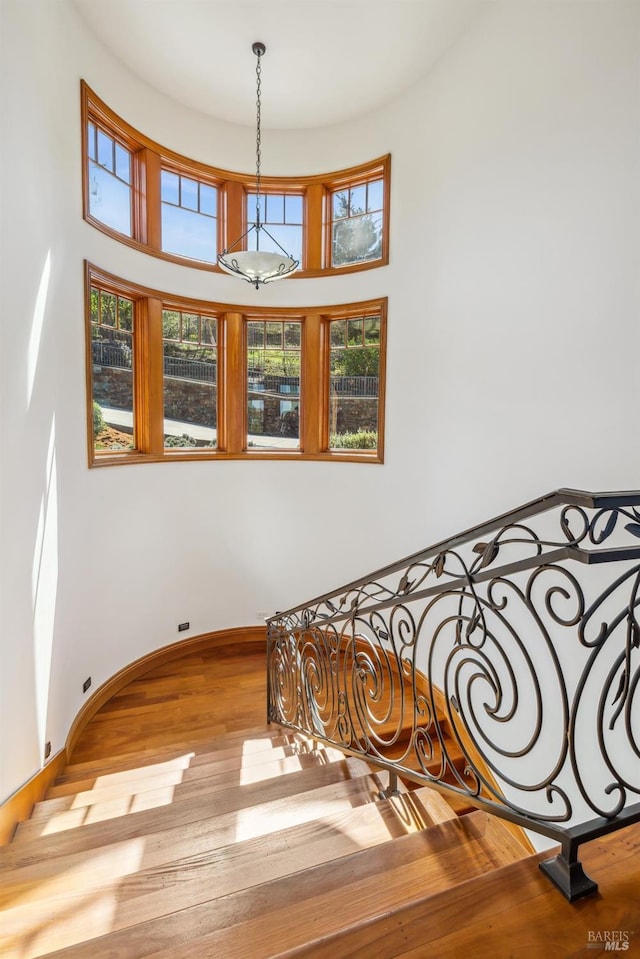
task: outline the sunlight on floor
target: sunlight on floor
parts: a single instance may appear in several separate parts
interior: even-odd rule
[[[173,759],[148,765],[142,764],[140,766],[129,769],[125,769],[114,773],[100,775],[95,778],[94,788],[98,788],[116,783],[124,782],[129,779],[139,779],[141,774],[148,775],[182,769],[189,768],[195,755],[193,752],[188,752]]]
[[[180,784],[183,780],[183,770],[176,770],[170,772],[131,780],[131,785],[128,790],[125,782],[103,786],[96,786],[92,789],[68,796],[68,803],[60,802],[60,808],[76,809],[84,806],[88,806],[118,798],[124,798],[133,799],[140,794],[146,792]]]
[[[175,786],[172,785],[115,798],[93,805],[84,805],[76,809],[67,810],[53,815],[46,821],[38,835],[44,836],[50,835],[82,825],[100,822],[137,812],[169,805],[173,802]],[[36,835],[34,830],[30,835]]]
[[[3,949],[3,959],[28,959],[83,940],[90,929],[91,938],[105,934],[111,930],[117,905],[117,886],[121,879],[140,870],[146,840],[141,838],[127,841],[102,850],[86,852],[75,856],[82,861],[55,874],[43,881],[29,882],[29,866],[22,870],[24,891],[19,891],[2,915]],[[57,867],[52,859],[52,869]]]
[[[338,762],[344,759],[344,755],[340,751],[329,748],[322,748],[310,750],[298,750],[292,755],[286,755],[286,748],[277,747],[270,753],[257,757],[255,752],[244,749],[249,742],[244,744],[240,769],[239,785],[243,785],[261,781],[287,773],[293,772],[316,765],[326,765],[333,761]]]

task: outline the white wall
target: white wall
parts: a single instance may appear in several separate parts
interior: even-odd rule
[[[38,770],[45,739],[59,749],[83,700],[81,682],[91,674],[94,688],[131,660],[177,639],[176,624],[188,618],[195,633],[254,622],[258,611],[284,608],[558,486],[632,488],[640,485],[636,423],[638,410],[640,149],[639,85],[640,7],[632,3],[523,3],[491,5],[427,78],[397,102],[352,125],[302,133],[265,131],[264,173],[331,171],[392,151],[391,264],[364,274],[277,284],[258,293],[228,277],[179,267],[122,247],[81,221],[79,87],[81,76],[125,120],[166,146],[229,169],[250,169],[253,134],[180,109],[135,79],[88,35],[68,0],[3,0],[2,275],[2,720],[0,799]],[[113,273],[162,290],[224,301],[292,305],[345,302],[377,295],[390,296],[385,466],[239,462],[164,464],[88,470],[86,450],[82,261],[85,257]]]

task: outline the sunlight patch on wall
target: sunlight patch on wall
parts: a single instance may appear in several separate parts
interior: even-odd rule
[[[51,272],[51,250],[47,254],[42,272],[33,313],[31,331],[28,348],[27,359],[27,405],[30,405],[35,383],[35,377],[40,351],[46,304]]]
[[[57,480],[55,446],[55,415],[52,420],[47,457],[44,488],[41,500],[32,567],[33,632],[37,721],[41,755],[46,738],[46,728],[49,694],[49,688],[58,582],[58,523]]]

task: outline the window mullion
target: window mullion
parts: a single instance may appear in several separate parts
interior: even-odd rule
[[[161,211],[161,159],[159,154],[149,149],[145,149],[139,153],[139,162],[144,164],[145,172],[141,205],[143,222],[141,226],[145,237],[143,241],[151,248],[158,251],[162,250]]]
[[[159,454],[163,453],[164,428],[163,367],[162,318],[162,301],[152,297],[139,301],[136,313],[136,398],[135,402],[137,447],[141,452]]]
[[[328,441],[325,437],[326,431],[324,425],[326,418],[324,411],[327,402],[328,384],[325,388],[325,378],[326,362],[322,318],[315,313],[305,317],[303,326],[301,420],[301,447],[305,454],[316,454],[327,448]]]
[[[228,180],[224,188],[224,205],[225,215],[221,219],[225,224],[225,234],[218,249],[226,249],[238,239],[246,231],[245,198],[245,192],[242,183],[234,180]]]
[[[224,397],[223,405],[225,420],[224,438],[226,444],[225,448],[228,453],[237,454],[243,452],[246,447],[246,418],[247,396],[245,348],[245,328],[243,314],[228,311],[225,315],[225,349],[222,364],[223,369]]]
[[[305,252],[303,265],[304,271],[320,271],[323,267],[324,260],[323,213],[325,190],[323,184],[315,183],[308,186],[306,193],[306,214],[304,236],[305,234]]]

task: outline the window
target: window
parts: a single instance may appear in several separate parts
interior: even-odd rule
[[[88,264],[86,268],[87,359],[89,459],[91,466],[187,459],[266,458],[344,460],[375,463],[383,462],[384,378],[386,298],[342,307],[280,308],[241,308],[180,298],[123,281]]]
[[[216,187],[205,182],[187,177],[163,168],[161,176],[161,231],[163,251],[185,257],[215,264],[217,255],[217,221],[218,199]]]
[[[330,385],[329,408],[329,445],[331,449],[376,449],[378,444],[381,315],[376,314],[330,321]]]
[[[301,322],[271,321],[251,321],[247,323],[247,353],[248,447],[263,448],[300,449],[299,413],[300,405],[301,351]]]
[[[331,266],[343,266],[365,261],[379,260],[382,256],[383,196],[385,191],[382,178],[333,191],[331,206],[332,214],[331,237]]]
[[[267,242],[262,242],[262,248],[269,252],[281,252],[276,244],[301,263],[303,258],[303,199],[302,195],[282,194],[261,194],[260,199],[261,206],[260,215],[261,222],[276,242],[272,242],[262,234],[262,240]],[[253,223],[256,219],[256,193],[247,193],[247,223]],[[256,231],[251,231],[248,237],[248,249],[256,250]]]
[[[202,269],[217,270],[218,251],[237,243],[256,217],[255,177],[222,170],[183,157],[145,137],[113,112],[82,82],[84,217],[94,226],[122,242],[153,255]],[[390,160],[388,155],[362,165],[333,173],[292,178],[262,176],[261,223],[282,248],[302,263],[294,278],[375,268],[388,263]],[[245,242],[254,250],[256,231],[248,231]],[[264,250],[277,250],[275,243]]]
[[[132,236],[132,154],[124,146],[94,123],[88,122],[89,213],[107,226],[127,236]]]
[[[217,319],[211,316],[166,309],[162,311],[163,357],[163,389],[164,411],[163,429],[165,449],[205,447],[214,448],[217,444]]]
[[[94,451],[116,451],[135,449],[134,398],[134,304],[132,300],[104,289],[90,286],[90,315],[92,438]]]

